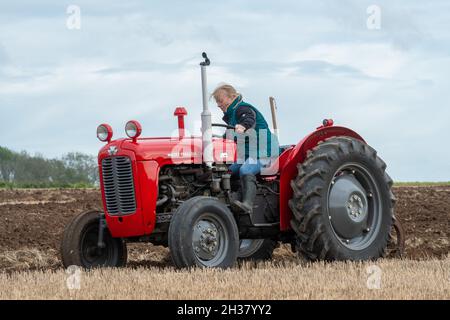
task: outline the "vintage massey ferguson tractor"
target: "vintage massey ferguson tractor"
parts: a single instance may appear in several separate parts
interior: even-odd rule
[[[257,176],[257,193],[252,213],[244,213],[234,210],[231,202],[241,197],[239,180],[231,176],[229,167],[237,158],[235,140],[212,134],[212,127],[216,126],[229,128],[225,125],[211,123],[206,84],[206,67],[211,64],[205,53],[201,68],[203,96],[202,137],[185,135],[184,117],[187,113],[184,108],[176,108],[179,131],[175,137],[140,138],[141,126],[137,121],[129,121],[124,129],[129,138],[112,140],[113,131],[108,124],[98,126],[97,135],[100,140],[107,143],[99,152],[98,159],[103,210],[82,213],[74,218],[65,228],[61,248],[61,255],[64,266],[77,265],[85,268],[125,266],[127,259],[127,242],[148,242],[169,247],[175,267],[205,266],[226,268],[234,265],[238,259],[270,260],[273,251],[280,242],[290,244],[292,249],[309,260],[368,260],[384,256],[395,227],[394,208],[395,199],[391,191],[392,181],[385,171],[386,165],[360,135],[347,128],[334,125],[332,120],[324,120],[321,126],[294,145],[280,146],[273,162]],[[397,237],[400,245],[402,235],[397,227]]]

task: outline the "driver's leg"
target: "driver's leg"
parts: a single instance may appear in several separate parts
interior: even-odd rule
[[[255,176],[261,173],[261,164],[259,160],[255,160],[251,158],[248,158],[240,168],[239,171],[240,178],[241,177],[248,175],[253,175]]]
[[[229,172],[230,170],[233,177],[238,177],[240,174],[240,170],[242,166],[242,164],[234,163],[229,166]]]
[[[242,201],[236,201],[232,204],[234,208],[247,213],[251,213],[253,209],[253,206],[256,195],[257,190],[256,181],[256,175],[260,173],[261,167],[259,161],[248,158],[245,162],[241,167],[239,171],[240,175],[242,190]]]

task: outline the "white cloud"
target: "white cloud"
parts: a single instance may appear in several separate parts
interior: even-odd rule
[[[16,3],[1,4],[0,17],[0,145],[55,156],[74,150],[95,153],[101,145],[95,138],[95,128],[99,123],[107,122],[113,125],[116,137],[124,135],[123,126],[128,119],[136,119],[142,122],[145,136],[169,136],[177,126],[172,110],[180,104],[188,109],[187,126],[192,131],[198,133],[201,108],[200,73],[198,65],[201,51],[207,51],[212,61],[208,76],[210,91],[220,82],[228,82],[238,87],[248,101],[259,107],[271,122],[267,96],[274,95],[278,101],[282,143],[295,143],[319,125],[324,117],[333,117],[337,124],[347,126],[361,133],[388,163],[390,174],[397,180],[450,180],[450,149],[442,147],[450,137],[446,129],[450,113],[449,102],[450,38],[449,5],[447,1],[409,1],[407,5],[385,1],[378,3],[382,9],[382,24],[379,32],[368,31],[365,25],[367,7],[371,1],[288,1],[281,3],[270,1],[234,1],[223,3],[201,1],[161,3],[99,1],[78,1],[81,11],[81,31],[72,31],[65,29],[65,5],[47,1],[20,6]],[[220,121],[221,114],[211,101],[215,121]]]

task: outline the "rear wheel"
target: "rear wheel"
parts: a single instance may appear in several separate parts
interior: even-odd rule
[[[393,224],[393,208],[395,199],[391,191],[392,181],[385,171],[386,165],[377,155],[375,150],[363,142],[349,137],[332,137],[319,144],[309,152],[303,164],[298,165],[299,175],[290,183],[294,193],[289,205],[293,213],[291,225],[296,233],[296,245],[298,252],[312,260],[361,260],[374,259],[384,255],[390,236],[390,231]]]
[[[277,245],[277,241],[270,239],[241,239],[240,242],[239,252],[238,256],[239,260],[251,260],[249,261],[269,260],[272,258],[273,252]]]
[[[77,215],[65,228],[61,245],[61,256],[64,267],[68,267],[74,265],[89,269],[99,267],[121,267],[125,265],[127,260],[127,250],[126,245],[122,239],[118,238],[112,238],[107,228],[104,231],[104,238],[105,248],[98,248],[98,240],[100,217],[102,213],[98,211],[91,211]]]
[[[238,229],[234,218],[231,212],[225,204],[211,197],[194,197],[184,202],[176,211],[173,216],[169,227],[168,242],[173,262],[176,266],[181,268],[193,266],[227,268],[233,266],[236,262],[239,246],[239,240]]]

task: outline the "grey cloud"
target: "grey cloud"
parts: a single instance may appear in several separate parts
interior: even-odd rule
[[[308,76],[312,75],[317,76],[338,76],[371,79],[378,79],[367,75],[362,71],[354,67],[347,65],[342,65],[334,64],[321,60],[302,60],[300,61],[291,62],[269,61],[265,61],[242,63],[218,63],[219,66],[224,66],[231,72],[248,75],[267,75],[269,76],[279,72],[289,70],[289,75],[294,76]]]
[[[7,54],[4,46],[0,42],[0,66],[3,66],[9,62],[9,58]]]
[[[377,79],[367,75],[357,68],[347,65],[340,65],[334,64],[321,60],[304,60],[290,63],[264,61],[243,63],[241,62],[232,63],[216,62],[215,66],[226,68],[229,72],[251,76],[263,75],[268,76],[286,70],[290,70],[289,74],[300,76],[310,75],[321,76],[328,76],[332,75],[350,77],[370,79]],[[97,70],[95,72],[101,74],[114,74],[126,72],[179,72],[188,68],[192,68],[198,58],[193,57],[173,63],[163,63],[156,61],[135,61],[131,63],[126,63]]]
[[[290,64],[289,66],[293,66],[297,69],[293,72],[297,75],[317,75],[315,76],[331,75],[353,77],[371,79],[373,78],[364,73],[360,70],[354,67],[346,65],[339,65],[330,63],[325,61],[317,60],[307,60],[305,61],[298,61],[300,62]]]
[[[99,69],[93,72],[100,74],[117,74],[131,72],[137,72],[141,73],[150,72],[180,72],[190,65],[192,65],[193,58],[182,60],[178,62],[168,63],[162,63],[159,61],[135,61],[105,68]]]
[[[3,45],[0,42],[0,84],[3,76],[4,77],[6,70],[6,68],[9,64],[10,63],[10,59]]]
[[[136,118],[142,122],[145,136],[169,135],[176,125],[172,109],[177,105],[187,106],[189,114],[186,122],[192,124],[199,120],[201,100],[198,64],[201,51],[206,50],[213,61],[208,74],[210,88],[222,81],[231,82],[241,90],[245,99],[259,107],[266,116],[270,116],[267,97],[271,94],[277,98],[283,143],[295,143],[318,126],[323,118],[332,116],[337,124],[352,128],[363,135],[388,163],[389,172],[395,180],[450,180],[450,150],[441,148],[447,141],[446,122],[450,115],[446,102],[450,99],[448,74],[450,45],[449,1],[376,1],[382,7],[382,29],[370,32],[366,27],[366,8],[374,1],[270,1],[233,0],[229,2],[197,1],[146,2],[138,1],[89,1],[59,2],[44,0],[38,2],[22,1],[0,3],[0,85],[3,90],[0,96],[0,145],[55,156],[74,150],[96,153],[100,145],[95,138],[95,126],[101,122],[109,122],[114,128],[116,137],[124,135],[123,126],[126,120]],[[382,45],[388,52],[393,48],[401,51],[392,62],[395,66],[389,79],[369,77],[361,68],[366,65],[357,54],[347,53],[357,62],[331,63],[308,55],[308,60],[290,61],[295,54],[317,46],[359,46]],[[74,32],[65,29],[66,6],[70,4],[80,5],[82,15],[82,30]],[[380,62],[391,58],[379,56]],[[427,163],[427,170],[423,170],[423,163]]]

